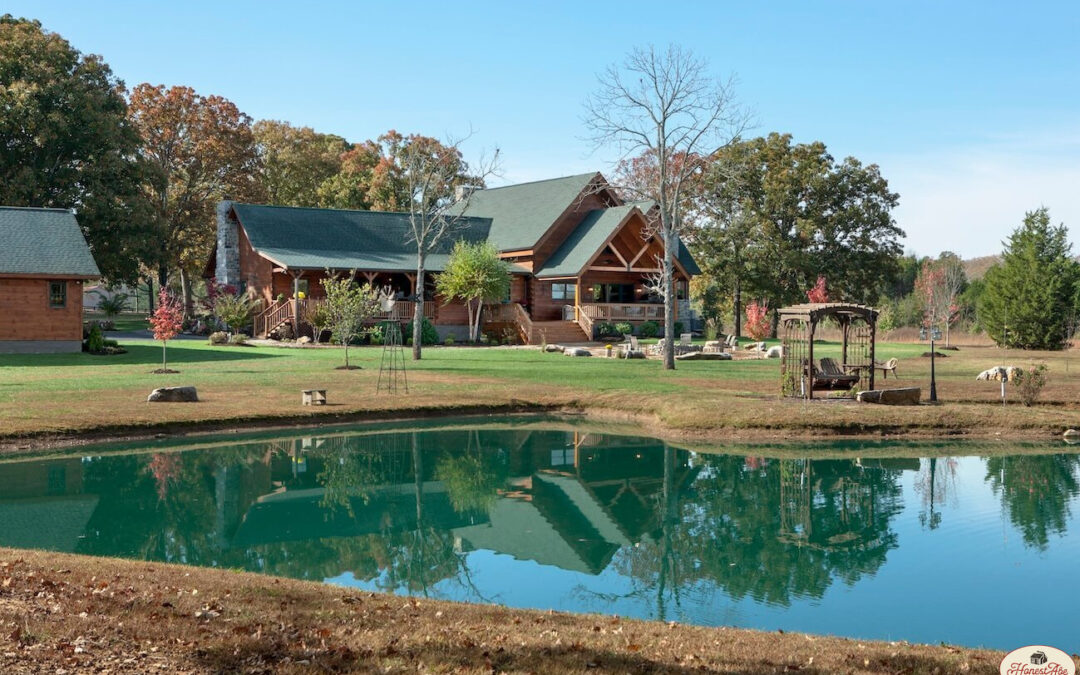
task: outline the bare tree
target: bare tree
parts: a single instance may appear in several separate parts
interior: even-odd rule
[[[665,310],[664,325],[666,337],[674,333],[675,296],[673,278],[674,258],[685,219],[685,204],[690,184],[702,169],[702,158],[708,157],[738,136],[747,127],[749,116],[733,99],[733,82],[717,80],[709,76],[707,63],[674,44],[660,53],[653,47],[633,49],[621,66],[610,66],[599,78],[599,88],[586,102],[586,121],[597,147],[616,143],[624,161],[631,156],[650,165],[652,170],[636,171],[635,175],[646,177],[635,185],[618,185],[618,190],[641,199],[653,199],[658,206],[659,216],[655,226],[664,248],[662,269]],[[663,355],[665,369],[674,369],[674,340],[667,339]]]
[[[498,150],[489,158],[481,158],[473,168],[464,161],[461,146],[468,136],[457,139],[451,138],[442,143],[422,137],[412,137],[401,146],[393,159],[398,179],[405,193],[409,228],[408,239],[416,248],[416,291],[413,321],[413,360],[421,360],[424,294],[427,258],[431,253],[448,244],[448,240],[467,223],[466,211],[474,188],[482,187],[486,178],[494,175],[497,166]]]

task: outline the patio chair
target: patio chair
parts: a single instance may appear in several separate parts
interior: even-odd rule
[[[883,379],[887,379],[888,373],[892,373],[895,379],[899,377],[896,371],[898,363],[898,359],[894,357],[884,362],[875,362],[875,368],[882,371],[882,375]]]
[[[624,358],[630,358],[631,353],[640,351],[640,345],[637,337],[628,335],[627,337],[628,343],[624,346],[623,355]]]

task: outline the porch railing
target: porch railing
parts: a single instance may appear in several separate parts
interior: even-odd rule
[[[292,299],[284,299],[273,304],[255,317],[254,324],[254,331],[256,336],[264,337],[271,331],[292,319]]]
[[[584,303],[579,306],[579,315],[587,316],[590,320],[607,322],[622,321],[664,321],[664,304],[632,303]],[[679,315],[676,308],[676,317]]]
[[[531,318],[522,306],[515,302],[485,305],[484,309],[486,322],[513,323],[518,329],[519,335],[524,344],[531,344],[533,340],[533,326]]]
[[[594,319],[585,310],[585,305],[575,307],[575,319],[590,341],[592,340],[594,335]]]
[[[413,301],[405,301],[399,300],[389,312],[380,312],[375,315],[374,321],[407,321],[413,318],[416,303]],[[426,300],[423,304],[423,316],[429,319],[434,319],[436,315],[436,302],[432,300]]]

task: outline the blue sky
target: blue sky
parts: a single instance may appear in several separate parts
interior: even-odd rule
[[[902,201],[894,216],[908,235],[905,245],[923,255],[949,249],[970,256],[994,253],[1026,211],[1044,204],[1080,238],[1080,40],[1080,3],[930,2],[467,2],[182,2],[77,2],[8,0],[3,11],[38,19],[85,52],[99,53],[130,86],[142,82],[190,85],[201,93],[225,95],[252,117],[282,119],[359,141],[390,129],[440,136],[474,131],[467,149],[474,155],[497,146],[502,150],[503,183],[609,169],[615,153],[590,146],[581,120],[583,99],[595,88],[596,74],[636,45],[677,43],[708,59],[718,76],[736,75],[740,100],[756,112],[755,133],[791,132],[798,141],[822,140],[833,154],[878,164]]]

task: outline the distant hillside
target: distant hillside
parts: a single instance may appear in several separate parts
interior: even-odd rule
[[[1001,259],[1000,255],[991,255],[987,256],[978,257],[963,261],[964,271],[968,280],[981,279],[989,268],[998,263]]]

